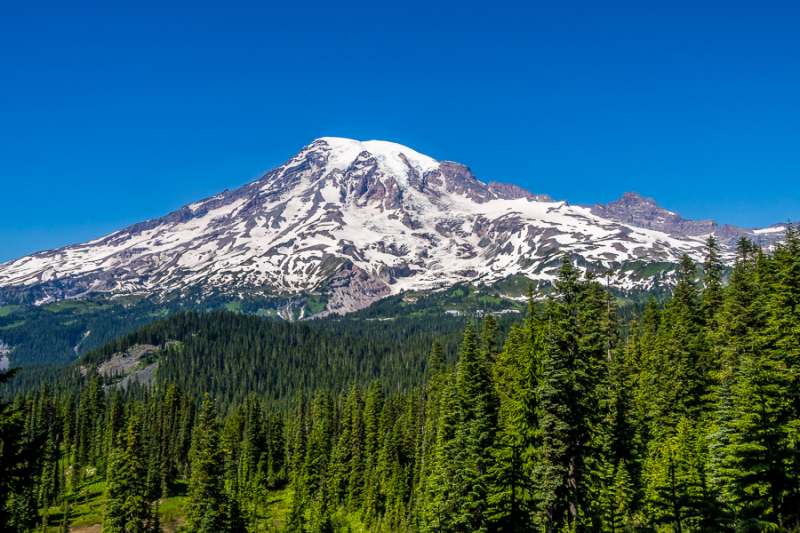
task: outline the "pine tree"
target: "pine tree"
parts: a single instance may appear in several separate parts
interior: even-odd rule
[[[220,427],[214,402],[207,393],[204,400],[201,413],[194,434],[191,453],[192,468],[189,489],[189,499],[186,518],[189,531],[225,531],[227,517],[226,500],[223,475],[225,460],[221,445]]]
[[[744,354],[732,392],[733,414],[725,425],[730,429],[720,454],[721,458],[717,475],[726,481],[730,502],[736,509],[740,527],[769,524],[779,528],[783,507],[783,492],[791,486],[786,466],[793,456],[787,445],[790,441],[787,433],[792,423],[791,397],[787,394],[791,376],[781,362],[763,352]]]
[[[704,278],[703,283],[702,304],[706,322],[713,323],[715,316],[721,305],[723,296],[723,279],[722,279],[724,267],[719,254],[719,246],[713,235],[709,235],[705,245],[705,260],[703,264]]]
[[[35,502],[34,481],[37,471],[36,466],[38,457],[44,444],[44,435],[31,435],[26,431],[24,406],[18,400],[11,404],[0,399],[0,511],[0,529],[13,533],[22,532],[34,526],[37,518]],[[14,368],[0,373],[0,384],[6,383],[18,373],[19,368]]]
[[[537,455],[540,442],[538,398],[536,392],[541,382],[542,328],[534,307],[531,304],[527,327],[516,324],[511,329],[502,352],[498,357],[494,366],[494,381],[500,404],[498,416],[498,434],[495,448],[494,485],[490,499],[492,521],[497,531],[530,531],[533,526],[533,473],[537,465]]]
[[[429,370],[432,381],[444,371],[446,363],[443,349],[438,339],[433,342],[433,345],[429,360]]]
[[[151,506],[151,515],[148,524],[147,533],[162,533],[159,511],[159,503],[157,499]]]
[[[429,529],[445,532],[456,531],[454,521],[459,510],[460,501],[454,489],[458,470],[458,466],[453,458],[457,457],[458,450],[456,436],[461,418],[461,404],[454,380],[448,380],[443,385],[439,410],[438,425],[435,446],[432,451],[431,464],[431,473],[428,481],[427,490],[425,520],[429,525]]]
[[[379,476],[379,463],[381,447],[383,439],[385,416],[385,398],[382,383],[378,380],[370,384],[367,392],[364,409],[364,459],[365,465],[362,516],[363,520],[369,525],[379,512],[381,502],[381,480]]]
[[[322,528],[321,524],[325,524],[330,515],[330,501],[327,488],[330,481],[330,460],[333,432],[332,400],[328,394],[318,393],[314,400],[312,413],[313,423],[308,439],[308,445],[302,473],[305,479],[305,488],[312,503],[311,508],[310,522],[311,530]]]
[[[146,531],[146,526],[151,518],[151,509],[147,499],[146,474],[144,451],[139,430],[139,417],[134,415],[130,420],[123,436],[121,436],[119,445],[112,453],[106,491],[106,507],[103,524],[103,530],[112,533],[142,533]]]
[[[67,499],[65,497],[62,504],[62,519],[59,528],[59,533],[69,533],[70,529],[69,525],[71,520],[71,508]]]
[[[447,524],[439,524],[440,528],[450,531],[488,531],[490,527],[489,495],[492,485],[492,458],[497,429],[498,403],[492,377],[492,361],[497,353],[496,338],[496,323],[490,314],[484,321],[483,347],[479,346],[477,336],[469,320],[464,335],[456,376],[455,389],[446,388],[443,395],[442,418],[440,422],[436,464],[432,478],[433,486],[444,489],[433,497],[428,514],[442,521],[442,507],[447,514]]]
[[[600,395],[597,387],[605,378],[605,370],[608,348],[607,299],[602,287],[589,276],[586,281],[581,281],[578,270],[571,264],[568,257],[564,256],[546,308],[547,326],[541,384],[539,388],[541,443],[539,452],[541,460],[538,466],[540,505],[544,527],[548,533],[562,527],[580,530],[584,528],[585,500],[590,482],[585,463],[589,454],[594,453],[589,447],[593,440],[592,430],[599,408]]]
[[[278,414],[274,414],[269,425],[269,482],[270,486],[275,487],[283,483],[286,478],[286,456],[284,430],[285,426],[283,418]]]

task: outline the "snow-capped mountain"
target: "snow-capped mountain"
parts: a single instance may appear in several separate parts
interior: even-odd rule
[[[360,308],[382,297],[405,290],[434,289],[463,281],[491,282],[518,273],[540,281],[552,279],[561,253],[567,251],[582,268],[609,268],[637,262],[675,263],[684,252],[700,261],[704,242],[709,233],[719,233],[727,244],[736,231],[771,241],[782,233],[782,225],[758,231],[716,225],[713,221],[688,221],[631,192],[609,205],[575,206],[507,184],[479,181],[464,164],[441,162],[391,142],[323,138],[314,141],[281,166],[249,184],[184,207],[161,218],[143,222],[86,243],[34,254],[0,265],[0,302],[34,289],[40,302],[81,297],[95,293],[164,295],[189,288],[223,292],[260,291],[284,295],[314,292],[328,294],[328,312],[344,312]],[[650,287],[653,279],[637,279],[630,270],[620,273],[620,287]]]

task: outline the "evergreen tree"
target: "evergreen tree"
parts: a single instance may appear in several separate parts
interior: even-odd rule
[[[35,525],[36,517],[35,497],[33,492],[34,482],[37,471],[37,458],[44,444],[42,435],[31,435],[25,431],[25,416],[24,407],[20,402],[8,403],[0,399],[0,530],[11,532],[22,532]],[[18,373],[19,368],[14,368],[0,373],[0,384],[6,383]]]
[[[225,460],[221,445],[220,427],[214,403],[210,396],[206,395],[193,439],[191,454],[192,465],[189,489],[189,499],[186,518],[188,530],[194,532],[216,531],[221,532],[226,531],[227,508],[223,476]]]
[[[541,384],[539,388],[541,444],[540,453],[541,460],[537,468],[543,525],[548,533],[565,526],[579,531],[585,527],[584,513],[585,499],[590,481],[585,468],[586,458],[592,451],[588,448],[593,440],[592,430],[599,408],[599,393],[596,386],[604,380],[607,351],[606,297],[601,286],[590,277],[585,281],[580,280],[579,272],[570,262],[568,257],[564,256],[547,305],[547,327]]]
[[[786,467],[792,458],[788,433],[793,422],[790,397],[787,393],[791,379],[787,368],[764,352],[744,354],[732,392],[733,411],[723,426],[730,429],[723,444],[717,478],[723,480],[740,527],[760,528],[781,526],[781,517],[784,513],[784,493],[794,482],[788,478],[789,471]]]
[[[723,279],[722,279],[724,267],[719,254],[719,246],[713,235],[709,235],[705,245],[705,261],[703,265],[704,274],[702,299],[702,303],[705,320],[709,323],[713,323],[717,313],[722,303],[723,293]]]
[[[446,363],[443,349],[441,343],[436,339],[433,344],[431,354],[429,360],[429,368],[431,379],[434,379],[444,371]]]
[[[111,459],[106,491],[106,507],[103,523],[103,530],[112,533],[144,533],[151,518],[151,509],[147,499],[146,474],[144,451],[139,430],[140,421],[137,415],[130,419],[124,434],[120,436],[119,446],[115,448]]]

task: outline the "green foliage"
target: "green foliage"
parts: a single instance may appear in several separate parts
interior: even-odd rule
[[[124,437],[120,436],[120,444],[113,449],[108,471],[106,494],[106,506],[103,524],[103,530],[110,533],[143,533],[149,529],[152,512],[147,496],[145,455],[141,436],[139,432],[140,422],[135,414],[129,421]]]
[[[726,287],[714,242],[709,240],[701,277],[688,257],[681,259],[674,296],[660,305],[654,297],[644,304],[641,315],[622,325],[611,276],[601,284],[592,273],[582,277],[566,256],[541,305],[531,286],[527,317],[508,328],[488,314],[480,323],[442,316],[440,322],[407,317],[389,321],[342,317],[297,324],[278,323],[239,313],[175,313],[88,354],[82,362],[89,367],[137,343],[161,344],[159,377],[152,387],[106,388],[98,375],[69,375],[0,404],[0,492],[4,532],[92,523],[102,510],[107,531],[152,531],[165,518],[174,526],[178,500],[185,503],[185,531],[253,532],[258,531],[488,532],[565,531],[596,533],[638,532],[796,531],[800,526],[800,242],[791,227],[784,242],[770,255],[743,239]],[[475,288],[457,287],[447,298],[473,298]],[[199,416],[193,407],[199,397],[205,397]],[[167,348],[167,340],[179,340],[181,346]]]
[[[226,530],[228,509],[224,491],[223,475],[224,471],[224,453],[221,446],[220,429],[214,403],[207,394],[202,406],[197,426],[194,432],[190,455],[192,463],[189,491],[189,503],[187,511],[187,522],[188,530],[194,532],[222,532]]]

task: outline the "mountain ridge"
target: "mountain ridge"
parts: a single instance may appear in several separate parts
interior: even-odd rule
[[[733,246],[738,238],[745,236],[753,240],[758,244],[765,245],[771,244],[786,225],[782,223],[774,224],[765,228],[744,228],[727,224],[720,225],[713,219],[698,220],[686,219],[677,213],[668,210],[660,206],[651,198],[647,198],[633,191],[627,191],[617,200],[604,204],[599,203],[587,206],[593,213],[601,217],[634,225],[640,227],[654,229],[675,235],[699,236],[713,234],[725,245]]]
[[[278,168],[245,185],[184,206],[160,218],[144,221],[86,243],[40,252],[0,265],[0,304],[28,293],[38,304],[93,295],[179,294],[191,288],[231,292],[256,291],[272,295],[325,294],[328,299],[325,313],[353,311],[387,295],[407,290],[433,290],[461,282],[492,282],[517,273],[545,283],[552,280],[562,252],[567,252],[583,269],[620,268],[632,262],[675,263],[684,252],[701,260],[704,238],[712,232],[723,234],[723,256],[729,258],[733,241],[746,232],[771,243],[782,230],[747,230],[710,221],[691,221],[658,206],[654,201],[630,192],[614,202],[575,207],[509,183],[481,182],[465,164],[438,161],[404,146],[384,141],[362,141],[329,137],[315,140]],[[619,287],[647,289],[660,281],[621,273]]]

